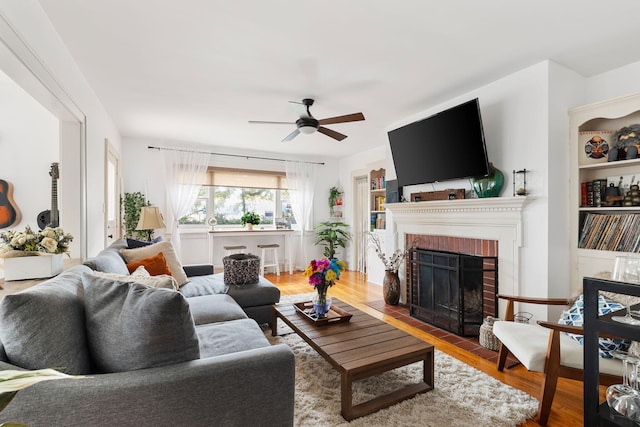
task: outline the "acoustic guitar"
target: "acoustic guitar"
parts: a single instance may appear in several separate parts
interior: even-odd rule
[[[59,172],[58,163],[54,161],[51,165],[49,173],[52,179],[51,188],[51,210],[46,210],[39,213],[37,219],[38,226],[42,229],[48,226],[51,227],[59,227],[59,214],[57,196],[57,181],[59,177]]]
[[[0,179],[0,228],[6,228],[18,223],[20,220],[20,212],[13,198],[13,187],[9,182]]]

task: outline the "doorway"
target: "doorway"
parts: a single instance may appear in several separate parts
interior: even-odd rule
[[[113,242],[121,237],[120,190],[120,165],[119,154],[113,145],[109,143],[108,139],[105,139],[105,227],[105,247],[111,245]]]

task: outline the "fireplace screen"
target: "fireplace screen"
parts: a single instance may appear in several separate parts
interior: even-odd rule
[[[477,336],[484,317],[488,315],[497,316],[497,257],[482,256],[418,249],[410,249],[410,312],[411,316],[460,335],[469,336]]]

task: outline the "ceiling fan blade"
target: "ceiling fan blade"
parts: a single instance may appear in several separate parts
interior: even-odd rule
[[[359,112],[361,113],[357,113],[340,116],[319,120],[319,125],[333,124],[360,121],[365,120],[363,113]]]
[[[289,122],[271,121],[255,121],[249,120],[251,121],[247,121],[251,124],[285,124],[292,125],[296,123],[294,122]]]
[[[321,126],[319,127],[318,127],[317,131],[338,141],[341,141],[348,137],[345,135],[330,129]]]
[[[289,102],[292,106],[300,118],[310,118],[312,117],[309,111],[308,106],[302,103],[293,101],[289,101]]]
[[[295,130],[283,139],[282,142],[285,142],[293,140],[296,136],[300,134],[300,130],[296,129]]]

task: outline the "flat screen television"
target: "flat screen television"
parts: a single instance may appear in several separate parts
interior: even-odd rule
[[[488,175],[489,168],[479,104],[477,98],[446,110],[424,119],[388,132],[389,141],[399,186],[420,184]]]

